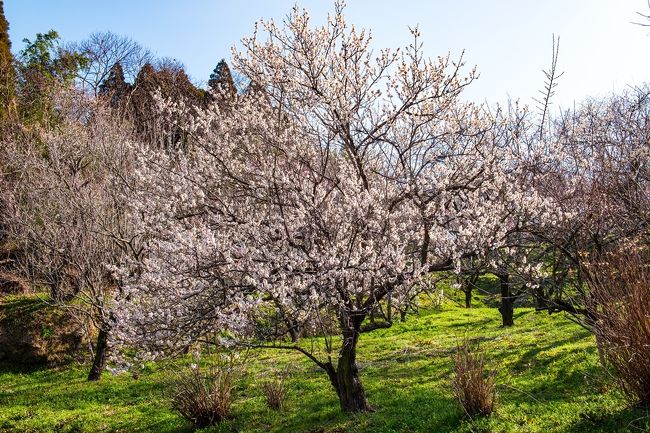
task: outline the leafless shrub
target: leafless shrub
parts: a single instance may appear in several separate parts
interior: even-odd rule
[[[286,379],[288,375],[286,371],[285,371],[278,375],[277,375],[271,379],[266,381],[261,384],[261,390],[266,399],[266,403],[269,408],[276,410],[281,410],[284,406],[287,395]]]
[[[600,260],[593,260],[586,268],[587,280],[590,290],[589,309],[591,313],[589,320],[604,358],[614,369],[618,382],[631,402],[650,407],[650,254],[647,245],[641,246],[637,243],[629,243],[607,254]]]
[[[191,365],[189,369],[177,374],[173,384],[171,395],[172,408],[178,412],[185,418],[198,427],[205,427],[217,424],[229,416],[234,398],[233,390],[237,380],[242,375],[242,368],[240,363],[230,356],[221,358],[217,364],[202,368],[195,364]]]
[[[95,97],[99,93],[101,85],[109,78],[111,70],[117,62],[121,65],[126,81],[133,82],[143,65],[154,60],[153,54],[147,49],[128,37],[119,35],[109,32],[99,32],[91,34],[86,40],[71,44],[66,48],[82,53],[89,61],[80,69],[77,76],[79,87]]]
[[[455,375],[452,382],[452,387],[455,395],[458,399],[464,411],[469,417],[484,416],[489,416],[494,410],[496,398],[495,375],[496,372],[486,372],[484,362],[483,353],[478,350],[472,348],[469,341],[465,340],[463,343],[458,345],[457,350],[453,357]]]

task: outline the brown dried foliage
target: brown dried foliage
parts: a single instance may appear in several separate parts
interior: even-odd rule
[[[286,378],[287,374],[285,372],[261,384],[261,391],[265,397],[267,406],[272,409],[277,410],[281,410],[284,406],[287,395]]]
[[[464,411],[471,418],[478,416],[489,416],[495,408],[496,396],[495,376],[497,372],[487,372],[485,368],[483,353],[471,347],[470,342],[466,340],[461,344],[458,345],[457,350],[453,357],[454,369],[455,374],[452,383],[453,391]]]
[[[217,424],[229,416],[234,398],[233,390],[237,379],[241,374],[241,369],[236,365],[227,362],[214,366],[210,366],[203,370],[197,366],[193,366],[187,370],[177,375],[171,397],[172,408],[178,412],[185,418],[198,427],[205,427]]]
[[[605,360],[612,366],[619,384],[632,403],[647,407],[650,406],[650,251],[647,244],[637,243],[626,244],[606,254],[599,260],[593,260],[584,268],[590,292],[588,309],[590,313],[588,319]]]

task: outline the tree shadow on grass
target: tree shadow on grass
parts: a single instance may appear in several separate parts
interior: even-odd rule
[[[491,324],[497,324],[497,317],[493,318],[487,318],[479,320],[463,321],[458,321],[453,323],[447,324],[443,327],[452,329],[459,328],[465,328],[472,329],[472,328],[485,326]]]
[[[40,298],[36,296],[22,296],[18,297],[4,298],[0,304],[0,316],[5,317],[14,317],[21,318],[32,314],[42,309],[47,308],[48,304],[46,303]]]
[[[171,411],[163,393],[166,382],[158,378],[145,380],[136,380],[126,376],[115,378],[106,373],[100,382],[87,382],[85,370],[77,369],[72,371],[54,372],[45,370],[32,373],[29,381],[20,381],[14,385],[7,382],[0,393],[0,401],[8,407],[18,408],[18,412],[3,421],[14,425],[8,425],[9,431],[19,431],[32,423],[29,419],[38,419],[38,424],[49,425],[56,431],[76,431],[101,430],[96,423],[106,421],[113,430],[122,431],[161,432],[188,432],[194,429]]]
[[[570,431],[578,433],[623,433],[646,432],[650,432],[650,408],[627,407],[619,411],[611,411],[600,409],[582,411],[579,415],[579,420],[571,426]]]
[[[41,371],[48,371],[48,369],[45,365],[33,363],[27,364],[20,364],[12,362],[8,362],[0,361],[0,374],[6,373],[11,374],[28,374],[35,373]]]
[[[569,372],[562,370],[558,371],[553,379],[549,379],[540,375],[540,379],[537,381],[535,386],[518,389],[511,387],[506,383],[502,385],[504,398],[516,404],[533,403],[543,404],[553,402],[570,402],[578,396],[585,394],[597,394],[598,390],[591,384],[587,382],[586,377],[597,377],[604,374],[600,367],[595,365],[587,368],[583,368]]]
[[[451,431],[458,427],[461,421],[462,413],[458,407],[457,402],[451,393],[445,393],[423,386],[410,386],[405,389],[399,389],[399,385],[386,384],[373,388],[370,397],[377,410],[370,424],[377,426],[382,426],[382,431],[429,432],[440,432]]]
[[[560,340],[555,340],[547,344],[541,345],[536,344],[530,349],[523,353],[515,363],[509,367],[509,370],[514,373],[518,373],[533,368],[539,368],[550,364],[566,356],[571,352],[580,351],[584,351],[584,349],[576,349],[563,351],[551,356],[547,356],[541,361],[534,361],[539,359],[540,355],[546,352],[572,344],[577,343],[585,338],[585,335],[575,333],[567,338]]]

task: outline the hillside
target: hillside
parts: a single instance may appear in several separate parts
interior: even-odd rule
[[[376,409],[374,413],[351,416],[340,413],[337,399],[324,374],[300,355],[269,350],[251,351],[246,375],[237,388],[237,398],[232,419],[206,432],[509,432],[610,432],[649,431],[650,423],[647,413],[628,408],[612,382],[600,368],[592,335],[564,317],[521,309],[516,312],[514,329],[501,329],[498,311],[489,308],[463,309],[447,305],[440,311],[424,312],[386,330],[380,330],[362,336],[359,357],[361,372],[370,402]],[[0,374],[0,432],[175,432],[192,431],[191,426],[172,411],[164,397],[164,383],[172,369],[191,360],[170,363],[147,364],[137,380],[129,374],[114,376],[107,373],[100,383],[86,383],[87,365],[59,370],[18,371],[4,368]],[[457,343],[465,336],[479,342],[490,368],[497,369],[499,404],[492,419],[471,421],[463,418],[449,387],[451,372],[451,355]],[[288,401],[285,409],[279,413],[267,409],[259,389],[260,380],[287,367],[290,371]]]

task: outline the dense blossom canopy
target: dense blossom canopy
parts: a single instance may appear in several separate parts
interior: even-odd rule
[[[244,40],[245,53],[236,53],[236,66],[265,92],[261,96],[240,96],[226,117],[216,105],[188,119],[187,128],[196,141],[188,152],[171,153],[148,148],[141,150],[140,194],[135,202],[150,243],[146,260],[138,265],[138,273],[126,267],[130,303],[123,304],[122,339],[143,343],[155,352],[181,347],[207,335],[231,330],[239,336],[252,335],[261,313],[291,317],[295,321],[317,326],[325,311],[334,312],[341,329],[360,327],[361,322],[384,298],[401,299],[400,293],[423,287],[428,271],[450,268],[466,255],[481,255],[502,245],[510,232],[517,229],[522,219],[556,218],[549,203],[514,180],[520,173],[509,145],[511,132],[482,107],[460,101],[459,94],[475,75],[460,76],[461,65],[444,56],[434,61],[423,58],[418,30],[413,30],[414,43],[402,50],[372,53],[369,34],[347,26],[339,9],[323,27],[311,28],[307,13],[296,9],[281,29],[272,22],[262,23],[269,37],[261,43],[256,36]],[[180,109],[174,103],[160,102],[170,114]]]

